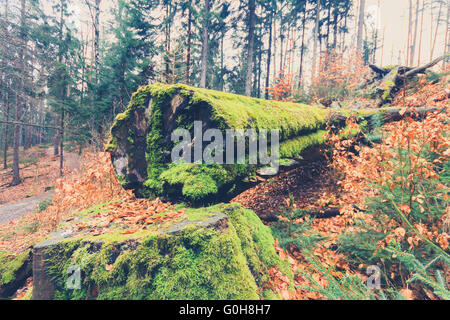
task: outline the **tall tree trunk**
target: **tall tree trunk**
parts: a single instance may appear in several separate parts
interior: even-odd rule
[[[318,56],[318,51],[317,53],[318,48],[319,34],[320,13],[320,1],[317,1],[316,7],[315,18],[315,25],[313,39],[313,54],[312,75],[313,79],[316,75],[317,62]]]
[[[3,133],[3,140],[4,144],[3,148],[4,152],[3,163],[4,169],[7,169],[7,161],[8,141],[8,124],[4,124]],[[9,92],[5,92],[4,94],[5,112],[5,117],[6,121],[9,121],[10,106],[9,99]]]
[[[360,56],[362,54],[363,30],[365,15],[365,0],[360,0],[359,18],[358,22],[357,41],[357,52]]]
[[[414,33],[411,45],[410,54],[410,64],[413,65],[415,60],[415,51],[417,39],[418,26],[419,14],[419,0],[417,0],[416,5],[416,10],[414,26]]]
[[[191,30],[192,18],[192,12],[190,7],[189,6],[188,21],[188,29],[187,34],[188,32],[187,45],[186,64],[186,69],[185,80],[186,84],[190,85],[190,73],[191,53],[191,40],[192,34]]]
[[[423,1],[422,6],[421,18],[420,33],[419,39],[418,56],[418,61],[417,65],[420,65],[421,63],[421,52],[422,48],[423,32],[424,13],[425,9],[425,1]]]
[[[336,50],[337,46],[338,30],[338,17],[337,10],[336,10],[334,15],[333,26],[334,27],[333,32],[334,37],[333,38],[333,50]]]
[[[430,60],[433,60],[434,50],[435,50],[436,42],[438,35],[438,33],[440,22],[442,11],[443,2],[441,1],[439,6],[439,10],[436,24],[435,35],[434,33],[433,41],[431,49]]]
[[[170,72],[171,74],[170,67],[170,60],[169,62],[170,48],[170,23],[169,19],[170,11],[170,2],[167,2],[166,7],[165,28],[165,58],[164,56],[165,64],[165,80],[168,85],[170,82]]]
[[[279,32],[280,40],[280,56],[279,71],[281,72],[284,66],[283,63],[284,62],[283,59],[284,38],[283,31],[283,16],[282,9],[284,8],[281,8],[280,13],[280,28]]]
[[[63,176],[64,156],[64,129],[65,111],[64,106],[61,111],[60,130],[60,148],[59,146],[60,152],[60,174],[61,178]],[[66,90],[64,90],[63,92],[64,98],[66,95]]]
[[[248,8],[249,12],[249,22],[248,45],[247,69],[246,77],[245,86],[245,95],[251,96],[252,82],[251,84],[252,78],[252,74],[254,59],[254,44],[255,22],[255,18],[256,4],[255,0],[249,0]]]
[[[326,44],[326,50],[328,54],[330,48],[329,47],[329,37],[330,33],[331,15],[331,2],[328,3],[327,20],[327,27]]]
[[[3,163],[4,169],[7,169],[7,162],[8,140],[8,124],[4,124],[3,131],[4,155],[3,159]],[[8,90],[3,90],[2,92],[4,100],[5,112],[5,117],[6,121],[9,121],[10,106],[9,101],[9,87]],[[5,9],[4,16],[5,22],[3,26],[5,37],[8,37],[8,28],[7,25],[9,4],[7,0],[5,2]],[[0,74],[0,91],[3,87],[3,75]],[[2,59],[2,70],[5,70],[6,65],[6,61]],[[9,82],[4,86],[10,87]],[[8,38],[4,39],[8,42]],[[0,94],[0,99],[2,96]],[[2,48],[5,49],[5,47]]]
[[[450,34],[449,30],[450,28],[450,3],[448,0],[447,3],[447,13],[446,30],[444,46],[444,53],[450,53],[450,38],[449,40]],[[449,58],[447,58],[443,60],[443,70],[446,70],[446,66],[448,59]]]
[[[94,27],[95,35],[94,42],[95,60],[96,84],[98,84],[100,79],[100,26],[100,8],[101,0],[95,0],[95,18]]]
[[[273,66],[273,79],[275,79],[277,75],[277,66],[276,68],[277,62],[277,36],[276,38],[277,31],[276,27],[277,27],[276,23],[277,21],[276,16],[274,16],[273,25]],[[275,15],[276,13],[276,9],[275,7],[274,14]]]
[[[408,34],[406,52],[406,56],[407,54],[406,61],[406,65],[409,65],[411,60],[410,57],[410,50],[412,39],[412,11],[413,13],[412,6],[413,8],[412,0],[409,0],[409,9],[408,28]]]
[[[261,84],[262,66],[262,43],[263,32],[261,27],[260,32],[260,38],[261,40],[259,41],[260,45],[258,53],[258,69],[257,88],[257,97],[260,98],[261,98]]]
[[[202,50],[201,68],[200,87],[202,88],[206,88],[207,66],[208,61],[209,43],[209,24],[210,4],[210,0],[205,0],[205,5],[204,9],[205,13],[203,29]]]
[[[220,45],[220,86],[220,91],[223,91],[224,89],[224,44],[225,32],[222,32],[221,36]]]
[[[270,83],[270,68],[271,64],[272,48],[272,44],[273,18],[274,14],[273,7],[270,14],[269,39],[268,47],[267,62],[267,68],[265,86],[265,99],[268,100],[269,98],[269,90],[268,90]]]
[[[302,26],[302,36],[300,54],[300,60],[299,79],[299,88],[301,88],[303,84],[303,69],[304,57],[305,41],[305,37],[306,17],[306,7],[304,13],[303,11]]]
[[[15,121],[20,123],[22,112],[22,98],[25,94],[24,85],[25,69],[24,58],[24,54],[26,43],[25,37],[26,13],[26,0],[21,0],[21,14],[19,48],[18,58],[19,74],[17,89],[16,100],[16,104]],[[19,154],[21,126],[17,124],[14,127],[14,140],[13,169],[13,179],[10,185],[14,186],[20,184],[21,182],[19,166]]]

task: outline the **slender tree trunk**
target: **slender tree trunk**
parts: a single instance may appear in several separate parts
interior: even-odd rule
[[[279,32],[280,40],[280,56],[279,71],[281,72],[283,68],[283,52],[284,44],[283,25],[283,14],[281,10],[280,13],[280,28]],[[282,8],[281,9],[282,11]]]
[[[269,98],[269,90],[268,90],[270,83],[270,68],[271,64],[272,48],[272,44],[273,18],[274,14],[273,7],[270,14],[269,39],[268,47],[267,62],[267,69],[265,85],[265,99],[268,100]]]
[[[165,36],[165,58],[164,56],[165,64],[165,80],[168,85],[170,82],[170,72],[171,74],[170,67],[169,55],[170,53],[170,23],[169,19],[170,9],[170,2],[167,2],[166,7]]]
[[[191,38],[192,34],[191,33],[192,15],[191,8],[189,8],[188,19],[188,29],[187,34],[188,32],[187,45],[186,65],[185,83],[189,85],[190,83],[190,73],[191,53]]]
[[[98,84],[100,79],[100,10],[101,0],[95,0],[95,20],[94,24],[95,36],[94,40],[95,60],[96,83],[97,84]]]
[[[317,62],[318,56],[318,51],[317,53],[318,48],[319,34],[320,13],[320,1],[318,1],[316,5],[315,20],[315,24],[313,40],[313,54],[312,75],[313,79],[316,75]]]
[[[276,7],[274,11],[273,30],[273,79],[276,79],[277,75],[277,21],[276,14],[277,10]],[[275,4],[276,6],[276,1]]]
[[[415,51],[417,39],[418,26],[419,14],[419,0],[417,0],[416,5],[416,10],[414,26],[414,33],[411,45],[410,54],[410,64],[413,65],[415,60]]]
[[[25,35],[25,31],[26,19],[25,15],[26,7],[26,0],[21,0],[21,19],[19,48],[18,59],[19,71],[19,75],[16,98],[16,104],[15,121],[18,122],[20,121],[22,113],[22,95],[23,97],[25,92],[24,87],[25,68],[24,59],[24,52],[26,44]],[[19,166],[19,154],[21,126],[17,124],[14,127],[14,140],[13,169],[13,179],[11,185],[14,186],[20,184],[21,182]]]
[[[3,134],[4,152],[3,163],[4,169],[7,169],[7,162],[8,140],[8,125],[4,124],[3,130]],[[9,121],[10,106],[9,99],[9,87],[8,90],[5,90],[2,92],[3,94],[5,110],[5,117],[6,121]],[[5,9],[4,16],[5,22],[3,26],[4,32],[5,37],[8,37],[8,29],[7,25],[9,4],[7,0],[5,2]],[[3,87],[3,75],[0,75],[1,79],[0,80],[1,84],[0,85],[0,91]],[[5,60],[2,60],[2,70],[5,70],[6,64]],[[5,86],[10,87],[9,81],[8,80]],[[8,38],[5,39],[8,41]],[[2,48],[5,49],[5,47]]]
[[[203,31],[202,52],[201,68],[200,87],[202,88],[206,88],[207,66],[208,61],[209,41],[209,22],[210,4],[210,0],[205,0],[205,8],[204,6],[205,14],[205,19],[203,27]]]
[[[407,55],[406,60],[406,64],[409,65],[410,63],[410,52],[412,37],[412,9],[413,3],[412,5],[412,0],[409,0],[409,9],[408,28],[408,34],[406,52]]]
[[[262,29],[261,27],[260,33],[260,37],[261,39],[259,43],[261,43],[258,53],[258,71],[257,88],[257,97],[260,98],[261,98],[261,84],[262,66],[262,32],[263,34]]]
[[[331,15],[331,2],[328,3],[327,20],[327,27],[326,44],[326,50],[328,54],[330,48],[329,47],[329,37],[330,33]]]
[[[3,163],[4,169],[7,169],[7,161],[8,141],[8,124],[4,124],[3,133],[4,150],[4,154]],[[5,100],[4,98],[5,107],[6,115],[5,113],[6,121],[9,121],[10,106],[9,99],[9,92],[5,92],[4,94]]]
[[[420,33],[419,39],[418,56],[418,61],[417,65],[420,65],[421,63],[421,52],[422,48],[423,30],[424,15],[425,7],[425,1],[423,1],[422,6],[421,18]]]
[[[245,95],[251,96],[252,82],[251,84],[252,78],[252,73],[254,61],[254,44],[255,22],[255,18],[256,4],[255,0],[249,0],[249,6],[248,4],[249,14],[249,24],[248,43],[248,47],[247,68],[245,86]]]
[[[450,38],[449,40],[450,32],[449,33],[450,25],[450,3],[448,0],[447,3],[447,13],[446,30],[444,48],[444,53],[450,53]],[[446,66],[448,59],[449,58],[447,58],[443,60],[443,70],[446,70]]]
[[[65,115],[65,111],[64,106],[61,111],[60,131],[60,148],[59,146],[60,152],[60,174],[61,178],[63,176],[64,158],[64,129],[65,131],[64,125]],[[63,95],[64,93],[64,98],[66,95],[66,90],[64,90]]]
[[[304,13],[303,11],[302,28],[302,38],[301,43],[300,62],[299,81],[299,87],[300,89],[303,85],[303,69],[304,57],[305,41],[305,37],[306,17],[306,7]]]
[[[433,43],[431,49],[430,60],[433,60],[434,52],[436,44],[437,36],[438,38],[438,33],[440,22],[442,12],[442,8],[443,4],[444,3],[440,2],[438,15],[436,24],[435,33],[433,39]]]
[[[333,33],[334,37],[333,38],[333,50],[336,50],[337,46],[338,28],[338,19],[337,10],[334,15],[334,20],[333,27],[334,25]]]
[[[357,42],[357,52],[360,56],[362,53],[362,43],[363,29],[365,17],[365,0],[360,0],[360,4],[359,17],[358,23]]]

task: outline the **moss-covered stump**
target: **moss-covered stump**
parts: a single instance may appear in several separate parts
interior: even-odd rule
[[[152,226],[145,230],[129,235],[117,225],[107,233],[95,237],[84,231],[72,232],[74,224],[90,215],[89,210],[80,215],[75,221],[62,224],[59,231],[33,250],[34,260],[34,278],[33,299],[183,299],[279,299],[280,295],[271,289],[268,270],[275,266],[292,280],[293,276],[288,262],[281,260],[274,250],[274,239],[269,228],[265,226],[254,213],[235,204],[231,204],[199,209],[187,209],[185,216],[176,220]],[[79,269],[80,282],[77,290],[76,274],[69,274]]]
[[[32,273],[31,262],[31,250],[28,250],[18,255],[12,254],[4,251],[0,251],[0,299],[5,299],[9,298],[14,295],[17,290],[22,287],[28,277],[30,277]]]

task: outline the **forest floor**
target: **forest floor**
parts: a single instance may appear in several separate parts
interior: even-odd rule
[[[20,164],[20,170],[22,179],[22,183],[17,186],[10,187],[12,158],[12,149],[8,153],[8,169],[4,169],[0,170],[0,225],[7,224],[13,220],[18,219],[34,211],[40,203],[50,200],[54,193],[53,190],[56,182],[59,178],[59,156],[54,156],[52,148],[43,145],[31,148],[25,151],[21,149],[20,154],[21,159]],[[80,163],[78,154],[69,152],[65,152],[64,170],[66,174],[80,169]]]
[[[85,154],[81,160],[77,155],[66,153],[67,176],[58,181],[59,165],[59,158],[53,156],[48,147],[37,147],[22,155],[22,159],[39,158],[37,162],[25,161],[21,166],[24,183],[17,187],[9,187],[10,171],[0,171],[0,204],[13,204],[19,201],[27,202],[27,197],[41,195],[55,187],[52,205],[42,212],[29,215],[3,226],[0,219],[0,249],[18,253],[33,245],[55,230],[61,220],[69,218],[73,214],[97,204],[121,200],[123,204],[119,209],[131,216],[140,216],[142,212],[151,213],[139,200],[123,190],[115,177],[109,155],[104,153]],[[283,212],[290,204],[290,196],[292,196],[294,209],[319,210],[326,208],[340,208],[338,215],[305,217],[296,220],[295,224],[310,222],[314,232],[319,234],[325,239],[313,249],[313,254],[325,268],[333,268],[333,276],[338,277],[348,274],[355,275],[363,281],[367,281],[366,266],[351,265],[343,254],[336,250],[339,237],[344,233],[355,231],[354,221],[362,217],[365,199],[369,194],[358,185],[357,192],[347,192],[337,183],[342,179],[325,158],[315,161],[310,161],[289,172],[283,173],[276,177],[262,182],[234,198],[231,202],[241,203],[244,207],[254,210],[268,226],[273,226],[275,222],[263,219]],[[394,105],[399,106],[435,106],[447,109],[450,105],[450,93],[437,85],[427,85],[417,92],[403,99],[398,99]],[[306,289],[311,287],[311,282],[296,272],[295,284],[297,288],[296,292],[288,292],[289,280],[278,271],[271,269],[269,275],[281,294],[282,298],[288,300],[323,299],[319,293]],[[294,271],[310,271],[310,264],[300,252],[283,250],[277,239],[275,248],[280,257],[289,261]],[[32,278],[25,287],[17,293],[16,298],[20,299],[32,286]],[[326,286],[327,280],[322,274],[312,274],[315,281]],[[404,296],[408,299],[414,299],[410,289],[406,289]],[[390,130],[397,124],[391,124],[386,130]],[[38,153],[33,157],[33,151]],[[433,299],[432,294],[428,298]],[[97,223],[94,218],[93,224]]]

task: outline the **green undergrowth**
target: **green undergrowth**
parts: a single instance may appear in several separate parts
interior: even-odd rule
[[[142,235],[126,240],[114,240],[114,238],[99,240],[80,238],[63,241],[46,249],[47,256],[46,267],[56,287],[54,299],[81,299],[92,298],[112,300],[123,299],[199,299],[203,300],[218,299],[279,299],[280,297],[270,289],[268,274],[269,268],[275,266],[292,281],[293,275],[287,262],[280,259],[274,248],[274,239],[270,229],[262,224],[256,214],[235,204],[222,205],[205,208],[187,210],[188,215],[187,220],[200,221],[222,212],[228,216],[228,227],[200,227],[192,223],[177,234],[163,233]],[[67,270],[72,264],[81,268],[81,290],[69,290],[66,285],[68,278]]]
[[[301,156],[302,152],[308,148],[313,146],[322,145],[325,141],[325,136],[327,132],[324,130],[319,130],[319,131],[308,135],[302,136],[289,140],[285,141],[280,144],[280,153],[281,157],[288,158],[297,157]]]

